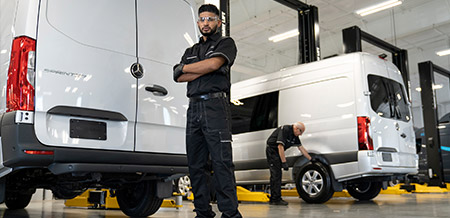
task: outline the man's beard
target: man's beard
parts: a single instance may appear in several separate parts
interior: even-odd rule
[[[214,34],[214,32],[215,34],[217,30],[217,26],[213,28],[211,28],[211,31],[207,33],[203,32],[200,28],[200,31],[204,37],[205,36],[208,37]]]

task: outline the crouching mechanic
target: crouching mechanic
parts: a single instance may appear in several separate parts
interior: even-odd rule
[[[271,193],[270,200],[269,204],[274,205],[288,205],[288,202],[284,201],[281,197],[281,189],[282,173],[281,168],[287,171],[289,167],[286,161],[285,150],[289,148],[294,145],[298,146],[298,148],[301,152],[308,160],[313,161],[312,157],[311,157],[307,151],[302,145],[299,136],[302,135],[305,130],[305,126],[302,122],[298,122],[291,125],[286,125],[278,127],[270,136],[267,141],[266,153],[267,159],[269,165],[270,173],[270,185]]]

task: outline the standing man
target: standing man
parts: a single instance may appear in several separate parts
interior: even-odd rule
[[[233,39],[229,37],[222,37],[219,31],[222,23],[219,14],[219,10],[213,4],[205,4],[200,7],[198,13],[199,17],[197,23],[202,35],[198,43],[185,51],[180,63],[174,66],[174,81],[179,82],[187,82],[187,97],[189,97],[189,107],[187,113],[186,142],[188,162],[194,197],[195,211],[198,217],[215,217],[210,204],[209,178],[207,163],[210,156],[214,175],[214,182],[219,209],[222,213],[222,217],[242,217],[238,209],[234,171],[234,166],[232,162],[232,158],[229,98],[230,88],[230,68],[233,64],[237,53],[237,49]]]
[[[286,171],[290,168],[289,167],[286,161],[285,150],[289,148],[294,145],[298,146],[298,148],[301,152],[310,162],[312,158],[307,151],[302,145],[299,136],[302,135],[305,130],[305,126],[302,122],[298,122],[291,125],[286,125],[278,127],[270,136],[267,141],[266,153],[267,159],[269,165],[270,173],[270,185],[271,193],[270,200],[269,204],[274,205],[288,205],[288,202],[284,201],[281,197],[281,188],[282,174],[281,167]]]

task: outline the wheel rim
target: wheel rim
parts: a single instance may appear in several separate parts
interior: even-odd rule
[[[371,187],[371,183],[361,183],[363,184],[359,184],[355,186],[354,190],[360,193],[366,193]]]
[[[313,196],[317,195],[322,191],[323,187],[323,178],[321,174],[318,171],[314,170],[309,170],[303,175],[302,180],[302,187],[305,192],[311,196]]]
[[[178,191],[183,195],[187,195],[189,193],[191,184],[190,178],[188,176],[184,176],[180,178],[179,177],[178,184]]]

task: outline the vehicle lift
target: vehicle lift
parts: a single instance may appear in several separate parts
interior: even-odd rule
[[[432,88],[435,83],[434,72],[436,72],[450,78],[450,71],[447,70],[434,64],[430,61],[418,63],[421,92],[422,109],[424,124],[425,141],[427,156],[428,177],[429,181],[427,181],[429,186],[433,186],[446,187],[445,182],[450,182],[450,175],[445,175],[443,168],[441,150],[441,143],[438,125],[439,127],[439,122],[436,93]]]
[[[107,189],[95,190],[97,189],[88,189],[82,194],[72,199],[65,200],[65,207],[85,207],[93,209],[119,209],[120,207],[115,196],[112,198],[111,192]],[[178,208],[182,207],[182,197],[179,193],[174,193],[173,195],[175,199],[165,199],[162,203],[161,207],[170,208],[174,208],[178,209]]]

